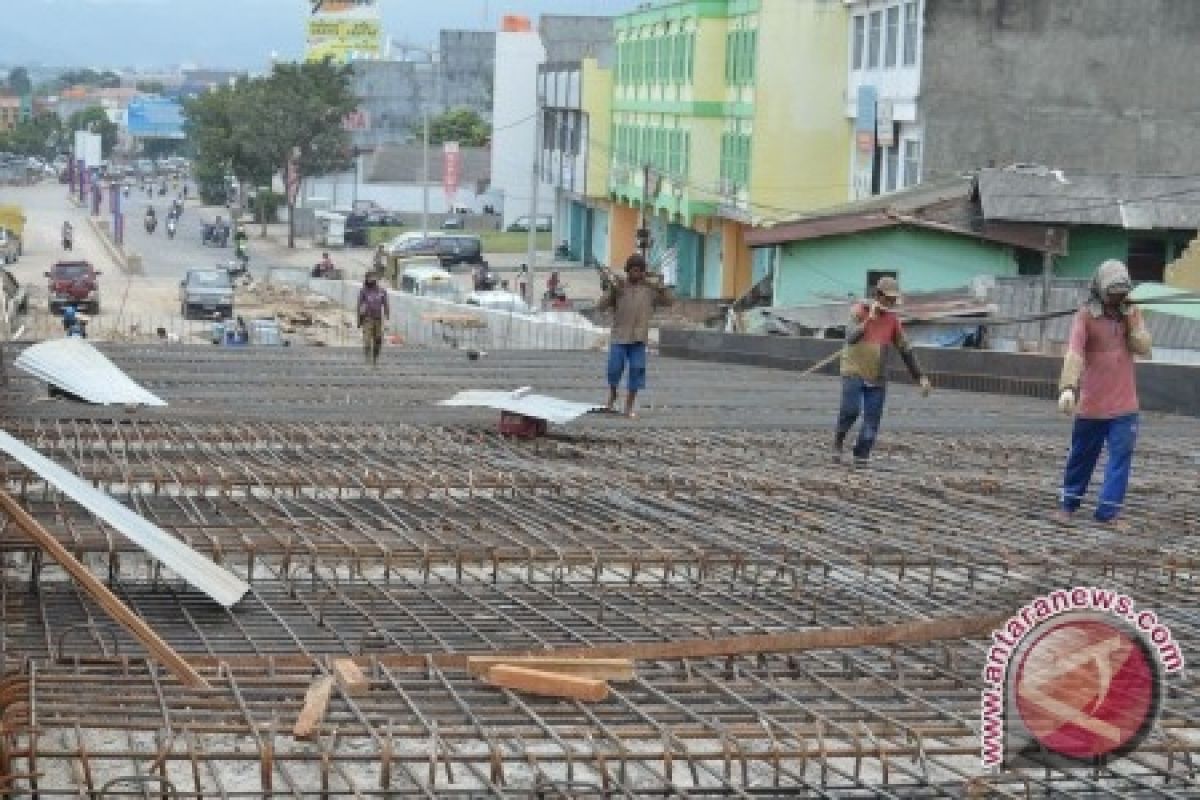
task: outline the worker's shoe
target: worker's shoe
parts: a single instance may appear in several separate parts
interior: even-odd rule
[[[842,463],[844,450],[845,434],[840,434],[835,434],[835,437],[832,448],[832,458],[833,462],[838,464]]]

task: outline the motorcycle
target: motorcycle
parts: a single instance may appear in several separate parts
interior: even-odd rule
[[[173,216],[167,219],[166,227],[166,231],[169,239],[174,239],[177,227],[176,219]]]
[[[145,230],[147,234],[153,234],[157,225],[157,218],[152,216],[146,216],[144,222]]]
[[[223,267],[226,271],[231,279],[248,274],[248,255],[243,255],[223,263]]]
[[[226,226],[213,223],[205,223],[202,227],[202,246],[208,246],[223,247],[227,246],[229,232]]]

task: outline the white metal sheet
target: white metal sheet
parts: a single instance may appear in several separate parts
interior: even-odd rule
[[[487,407],[518,414],[558,424],[566,424],[601,406],[593,404],[579,403],[548,396],[531,394],[528,386],[514,391],[470,390],[460,392],[447,400],[441,401],[440,405],[459,407]]]
[[[5,432],[0,431],[0,449],[42,477],[49,483],[114,528],[190,584],[226,608],[236,604],[250,587],[246,583],[117,501],[106,493],[97,489],[70,471]]]
[[[16,359],[15,366],[42,380],[89,402],[105,405],[114,404],[127,404],[166,407],[167,403],[135,382],[94,347],[83,339],[70,337],[42,342],[25,349]]]

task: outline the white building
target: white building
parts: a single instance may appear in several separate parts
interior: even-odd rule
[[[856,134],[850,155],[853,179],[852,200],[915,186],[921,179],[923,135],[920,107],[922,60],[923,0],[846,0],[851,19],[846,109],[847,118],[854,123]]]
[[[532,30],[502,30],[496,34],[496,54],[492,120],[493,126],[491,177],[493,191],[498,198],[504,226],[508,226],[518,218],[531,214],[531,180],[534,167],[538,106],[538,67],[545,61],[545,49],[538,33]],[[537,214],[552,214],[554,210],[554,188],[544,183],[539,188]]]

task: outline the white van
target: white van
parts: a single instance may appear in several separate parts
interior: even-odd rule
[[[442,299],[454,302],[458,301],[460,293],[454,282],[453,276],[441,267],[439,260],[435,257],[405,259],[407,263],[402,269],[399,287],[401,291],[418,296]]]

